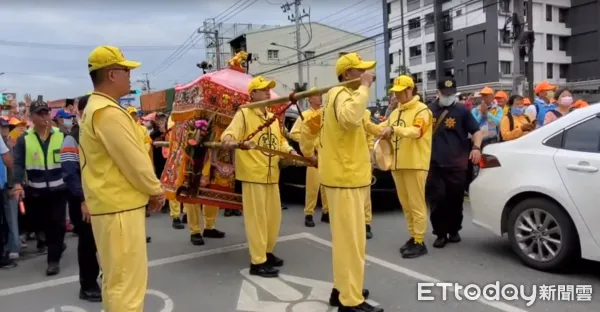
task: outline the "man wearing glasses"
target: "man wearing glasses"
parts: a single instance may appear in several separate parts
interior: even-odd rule
[[[58,274],[60,270],[59,264],[64,248],[67,190],[66,185],[63,180],[63,174],[60,161],[60,151],[65,135],[57,128],[51,126],[51,119],[48,104],[40,98],[29,105],[30,120],[34,126],[17,139],[14,149],[14,184],[13,195],[17,201],[23,200],[27,188],[28,206],[28,213],[33,221],[35,230],[44,233],[45,241],[38,237],[38,246],[47,245],[47,266],[46,275],[50,276]]]
[[[145,146],[145,135],[141,134],[135,121],[129,113],[119,105],[118,99],[130,93],[130,71],[140,66],[139,62],[126,60],[120,49],[112,46],[99,46],[90,53],[88,60],[88,68],[94,89],[80,118],[80,162],[84,195],[89,212],[93,231],[103,272],[102,287],[102,298],[105,311],[116,312],[120,311],[137,312],[143,311],[148,274],[145,225],[145,208],[148,203],[152,212],[163,207],[165,200],[164,193],[160,183],[155,174]]]

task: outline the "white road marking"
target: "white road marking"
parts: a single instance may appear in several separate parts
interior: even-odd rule
[[[382,259],[367,255],[365,259],[380,266],[424,282],[442,282],[442,281],[413,270],[389,262]],[[485,300],[483,297],[477,300],[479,302],[504,312],[528,312],[528,311],[502,302]],[[332,243],[326,240],[309,233],[304,233],[307,235],[304,237],[320,244],[330,247],[332,247]]]
[[[257,288],[246,280],[242,280],[242,285],[239,296],[237,306],[237,311],[254,312],[275,312],[286,311],[290,303],[283,302],[259,301]]]
[[[301,299],[304,297],[302,293],[285,283],[281,279],[277,278],[264,278],[252,275],[249,274],[249,269],[243,269],[240,273],[247,279],[253,283],[257,285],[278,299],[282,301],[296,301]]]
[[[58,310],[54,308],[44,311],[46,312],[87,312],[87,311],[81,308],[73,306],[61,306]]]
[[[247,248],[247,243],[229,246],[198,252],[149,261],[149,267],[154,267],[212,255],[241,250]],[[0,290],[0,297],[42,289],[74,282],[78,282],[78,275],[72,276],[35,283]],[[382,259],[367,255],[367,260],[380,266],[413,278],[419,280],[427,282],[440,282],[442,281],[421,273],[389,262]],[[325,246],[331,247],[331,242],[309,233],[299,233],[278,238],[278,242],[290,241],[305,238]],[[501,311],[508,312],[528,312],[528,311],[502,302],[490,301],[483,299],[477,301]]]

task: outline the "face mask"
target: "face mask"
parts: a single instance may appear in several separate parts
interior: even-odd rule
[[[380,112],[379,114],[378,112],[374,114],[373,117],[377,119],[380,118]]]
[[[66,127],[71,127],[73,124],[73,120],[71,119],[66,119],[63,121],[63,125]]]
[[[455,99],[455,97],[453,96],[444,96],[439,98],[439,105],[443,107],[447,107],[452,105],[454,103]]]
[[[566,97],[563,97],[558,100],[558,104],[562,106],[571,106],[573,102],[573,98],[568,96],[564,96]]]
[[[554,91],[547,91],[546,93],[546,97],[549,99],[554,97]]]
[[[519,116],[523,115],[525,111],[525,107],[515,107],[511,108],[511,114],[514,116]]]

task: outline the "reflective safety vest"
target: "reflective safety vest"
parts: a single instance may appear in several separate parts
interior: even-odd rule
[[[55,188],[64,185],[63,176],[60,160],[60,150],[62,146],[64,138],[64,134],[57,128],[53,127],[49,140],[47,154],[44,155],[41,141],[32,128],[26,132],[25,139],[25,166],[27,178],[27,185],[32,188],[40,189],[49,188]]]

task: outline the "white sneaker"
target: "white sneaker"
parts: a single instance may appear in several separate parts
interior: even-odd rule
[[[8,257],[10,258],[8,259],[15,260],[19,259],[19,255],[20,257],[19,253],[15,252],[11,252],[13,253],[9,253]]]

